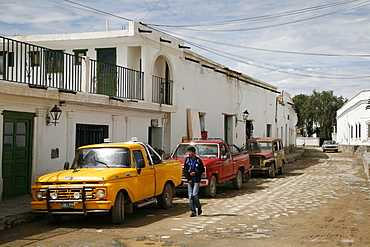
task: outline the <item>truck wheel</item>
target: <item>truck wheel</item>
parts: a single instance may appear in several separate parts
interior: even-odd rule
[[[48,218],[48,223],[53,225],[55,224],[59,224],[61,221],[62,215],[58,215],[52,214],[53,215],[49,215]]]
[[[162,194],[158,195],[157,198],[157,202],[159,207],[163,209],[167,209],[171,207],[172,206],[173,196],[174,195],[173,191],[173,187],[168,183],[166,183],[163,190]]]
[[[279,169],[279,173],[281,176],[284,172],[284,164],[282,164],[282,165]]]
[[[206,196],[213,197],[217,196],[216,195],[217,189],[217,180],[215,176],[213,174],[210,179],[209,184],[206,188],[205,186],[205,192]]]
[[[249,181],[251,177],[251,171],[246,172],[248,173],[244,173],[243,178],[243,183],[245,183]]]
[[[233,188],[237,190],[240,190],[242,186],[243,176],[241,170],[238,170],[236,177],[233,180]]]
[[[276,177],[276,173],[275,168],[273,165],[271,170],[268,170],[268,176],[271,178],[275,178]]]
[[[120,191],[117,195],[114,205],[112,208],[112,220],[113,224],[123,224],[125,216],[124,194],[121,192]]]

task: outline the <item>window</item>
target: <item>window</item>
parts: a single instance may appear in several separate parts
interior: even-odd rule
[[[81,57],[84,56],[88,55],[87,54],[87,49],[82,49],[84,50],[73,50],[75,57],[75,61],[74,59],[75,65],[81,65],[82,59]]]
[[[271,124],[267,124],[266,134],[267,132],[266,136],[268,137],[271,137],[271,126],[272,128]]]
[[[136,168],[144,168],[145,166],[144,159],[141,151],[139,150],[135,150],[131,153],[133,153],[134,160],[134,164]]]
[[[14,52],[9,52],[8,55],[8,67],[14,67]]]
[[[4,74],[4,66],[5,66],[4,62],[5,52],[0,51],[0,75]]]
[[[29,51],[29,58],[30,66],[32,67],[36,67],[40,66],[40,60],[41,62],[40,56],[40,52],[38,51]]]
[[[63,67],[64,63],[63,59],[64,57],[63,55],[63,51],[59,50],[47,50],[45,54],[46,58],[45,57],[46,63],[46,72],[49,73],[59,73],[63,72]]]
[[[359,123],[358,131],[359,133],[359,138],[361,138],[361,124]]]
[[[366,137],[370,138],[370,123],[368,123],[367,126],[368,136]]]
[[[350,135],[352,139],[353,137],[353,126],[351,126],[350,129]]]

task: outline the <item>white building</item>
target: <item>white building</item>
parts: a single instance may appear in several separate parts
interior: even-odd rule
[[[281,137],[288,150],[295,149],[295,126],[297,119],[289,94],[277,92],[277,87],[234,71],[191,51],[184,46],[183,42],[134,22],[131,22],[128,30],[85,33],[18,36],[3,39],[0,48],[0,127],[0,138],[0,157],[2,161],[0,183],[0,194],[6,197],[28,193],[30,186],[39,175],[62,169],[65,161],[72,162],[76,148],[86,144],[101,142],[106,138],[113,142],[129,140],[134,137],[164,151],[163,157],[168,157],[173,148],[184,138],[201,136],[220,137],[239,146],[243,145],[248,137],[269,136]],[[60,119],[54,124],[50,111],[56,105],[61,111]],[[249,113],[248,118],[242,119],[245,112]]]
[[[356,152],[362,152],[367,150],[370,151],[370,90],[363,90],[356,95],[343,105],[337,112],[337,141],[345,152],[346,151],[353,153]]]

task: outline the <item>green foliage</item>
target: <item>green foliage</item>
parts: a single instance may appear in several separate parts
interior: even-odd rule
[[[313,92],[310,96],[302,94],[297,95],[293,97],[293,101],[295,106],[298,117],[298,122],[297,126],[301,131],[302,134],[306,136],[311,136],[315,133],[319,136],[326,139],[331,139],[331,135],[333,131],[333,127],[336,126],[336,113],[338,109],[340,109],[347,100],[346,98],[334,96],[333,91],[325,91],[319,92],[313,89]]]

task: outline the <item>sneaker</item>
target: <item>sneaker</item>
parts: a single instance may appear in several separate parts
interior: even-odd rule
[[[198,211],[198,215],[201,215],[202,214],[202,210],[200,208]]]
[[[195,217],[196,215],[196,213],[191,213],[190,217]]]

